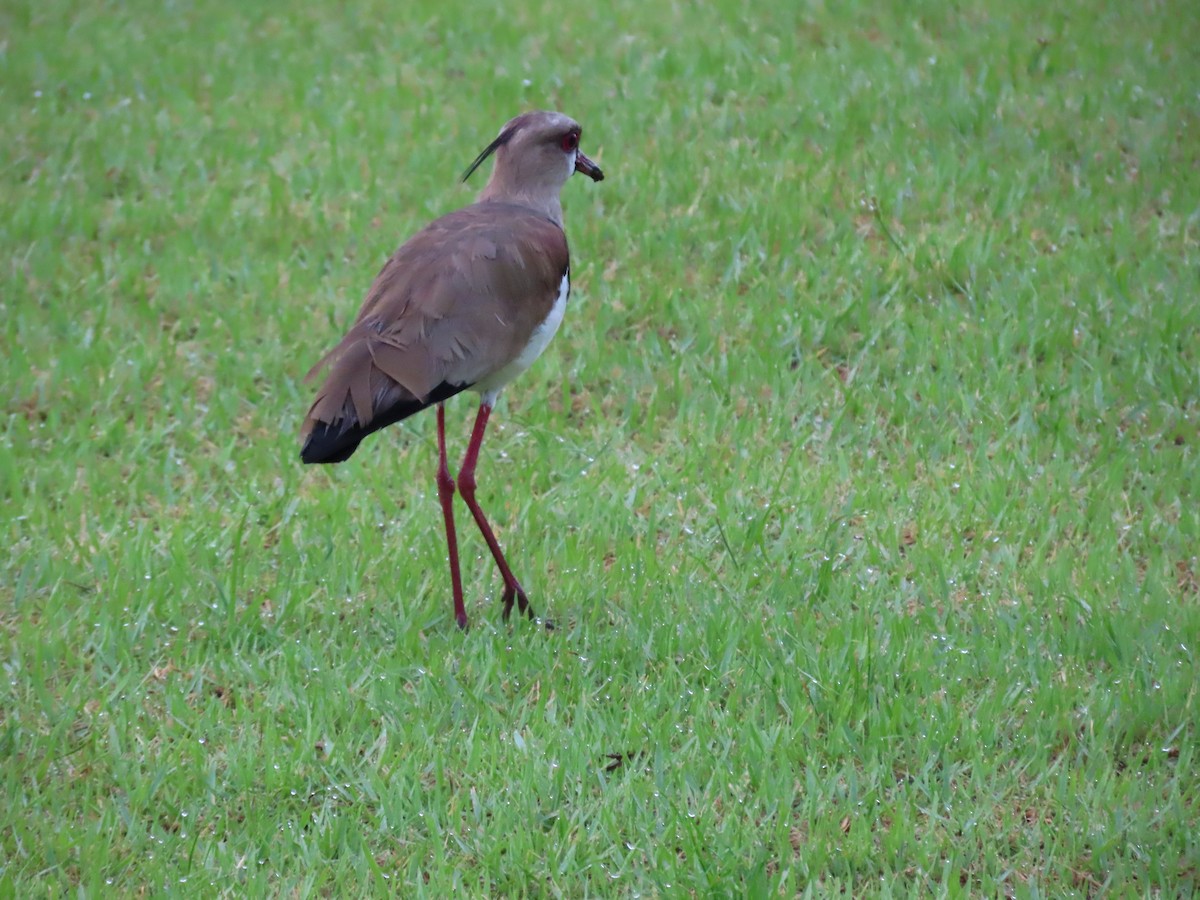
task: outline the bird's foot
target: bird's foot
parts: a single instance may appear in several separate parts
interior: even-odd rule
[[[526,614],[530,620],[535,619],[535,614],[526,594],[519,584],[514,582],[506,585],[502,600],[503,607],[502,614],[502,621],[508,622],[515,602],[520,612]]]

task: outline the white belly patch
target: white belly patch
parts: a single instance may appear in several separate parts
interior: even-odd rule
[[[545,350],[561,325],[565,314],[570,289],[569,270],[563,277],[558,294],[551,309],[543,322],[534,329],[527,344],[517,357],[501,369],[482,379],[471,388],[481,393],[483,402],[490,406],[494,404],[500,390],[511,381],[530,367]]]

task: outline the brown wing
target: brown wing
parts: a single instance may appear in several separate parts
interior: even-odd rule
[[[364,436],[466,388],[512,361],[528,343],[531,334],[548,315],[568,266],[566,237],[559,226],[523,206],[485,201],[439,218],[399,248],[378,274],[349,333],[307,375],[310,380],[328,366],[327,375],[304,421],[302,458],[307,462],[338,461],[347,458]]]

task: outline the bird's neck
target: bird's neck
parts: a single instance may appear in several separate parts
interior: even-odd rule
[[[526,207],[563,228],[563,213],[558,189],[551,190],[537,189],[518,190],[503,181],[493,177],[479,195],[477,202],[491,202],[511,204]]]

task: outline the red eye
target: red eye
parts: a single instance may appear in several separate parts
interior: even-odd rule
[[[571,152],[577,150],[579,143],[579,133],[575,132],[569,132],[561,139],[561,146],[564,152]]]

